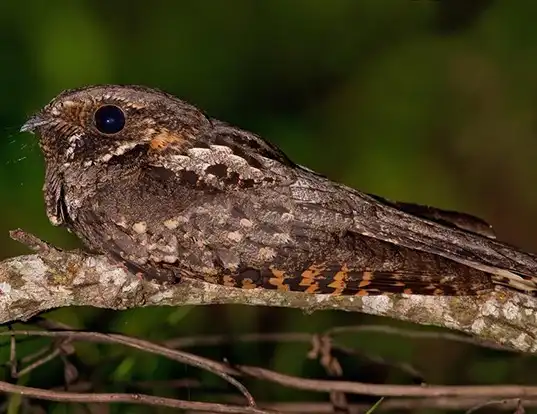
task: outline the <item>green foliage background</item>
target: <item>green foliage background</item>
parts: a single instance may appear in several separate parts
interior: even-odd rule
[[[536,180],[537,130],[537,2],[476,0],[425,1],[392,0],[154,1],[4,1],[0,3],[0,255],[5,258],[26,251],[8,238],[8,230],[20,227],[65,248],[78,246],[73,237],[47,223],[42,200],[43,161],[33,136],[17,132],[26,117],[64,89],[97,83],[138,83],[162,88],[203,108],[207,113],[256,132],[282,147],[292,159],[349,185],[379,195],[473,213],[492,222],[500,238],[531,251],[537,251],[537,193],[532,189]],[[200,334],[275,331],[318,331],[341,324],[397,323],[364,315],[329,312],[307,315],[291,310],[217,306],[193,309],[154,308],[120,312],[82,308],[53,311],[46,316],[83,328],[120,332],[154,340]],[[430,383],[463,384],[536,383],[535,358],[481,349],[452,342],[413,340],[371,334],[344,337],[344,342],[368,353],[415,365]],[[132,383],[141,380],[162,380],[201,376],[208,385],[223,386],[213,376],[153,357],[115,347],[77,345],[77,365],[83,378],[96,382],[100,391],[133,391]],[[322,376],[324,371],[304,358],[307,345],[263,345],[206,348],[199,352],[243,363],[258,364],[295,375]],[[350,374],[368,381],[411,383],[407,375],[354,360],[347,365]],[[248,384],[259,400],[323,401],[326,397],[253,382]],[[61,363],[52,363],[21,381],[35,386],[62,386]],[[154,393],[192,399],[207,398],[191,388],[185,392],[156,387]],[[148,408],[117,405],[110,412],[148,412]],[[75,407],[45,404],[48,413],[70,412]],[[29,341],[21,345],[20,354],[37,349],[43,341]],[[0,348],[1,361],[7,360],[7,347]],[[7,400],[16,413],[16,400]]]

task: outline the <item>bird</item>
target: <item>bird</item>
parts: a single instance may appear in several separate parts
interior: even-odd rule
[[[20,131],[36,133],[45,162],[43,193],[47,215],[52,225],[65,227],[77,236],[89,250],[101,253],[136,274],[165,285],[180,283],[185,277],[242,289],[269,289],[316,294],[365,296],[369,295],[402,294],[453,296],[479,295],[498,289],[508,289],[531,295],[537,293],[537,256],[497,240],[490,225],[476,216],[422,205],[395,201],[359,191],[295,163],[279,148],[256,134],[211,117],[197,107],[166,92],[145,86],[104,84],[87,86],[63,91],[25,122]]]

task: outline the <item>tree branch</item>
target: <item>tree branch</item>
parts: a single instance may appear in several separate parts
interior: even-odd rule
[[[165,286],[138,278],[102,256],[94,256],[79,252],[65,252],[59,251],[22,233],[13,233],[14,238],[32,245],[37,254],[16,257],[0,262],[0,323],[22,321],[49,309],[70,306],[90,306],[120,310],[134,307],[222,304],[240,304],[298,308],[310,313],[317,310],[336,309],[389,317],[421,324],[441,326],[476,336],[481,340],[503,345],[524,352],[537,353],[537,299],[529,296],[505,289],[494,291],[482,296],[468,297],[427,296],[411,295],[337,297],[261,289],[247,290],[231,288],[195,280],[184,280],[178,284]]]

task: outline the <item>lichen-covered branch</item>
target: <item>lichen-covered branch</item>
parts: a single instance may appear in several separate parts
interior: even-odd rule
[[[244,290],[211,284],[196,280],[184,280],[178,284],[165,286],[138,278],[102,256],[93,256],[78,252],[63,252],[53,250],[31,255],[16,257],[0,262],[0,322],[5,323],[27,319],[37,314],[50,309],[69,306],[90,306],[114,309],[123,309],[147,306],[168,306],[226,304],[241,304],[299,308],[309,312],[325,309],[336,309],[389,317],[421,324],[441,326],[471,334],[480,339],[509,347],[519,351],[537,353],[537,299],[507,290],[498,290],[482,296],[466,297],[404,295],[383,296],[337,297],[261,289]]]

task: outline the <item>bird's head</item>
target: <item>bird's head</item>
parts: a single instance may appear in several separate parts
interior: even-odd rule
[[[180,147],[210,123],[201,111],[189,104],[161,91],[138,86],[99,85],[65,91],[56,97],[40,111],[28,119],[20,131],[37,132],[47,165],[54,164],[57,168],[66,169],[72,164],[88,166],[112,162],[116,158],[133,151],[156,149],[163,148],[170,144]]]

